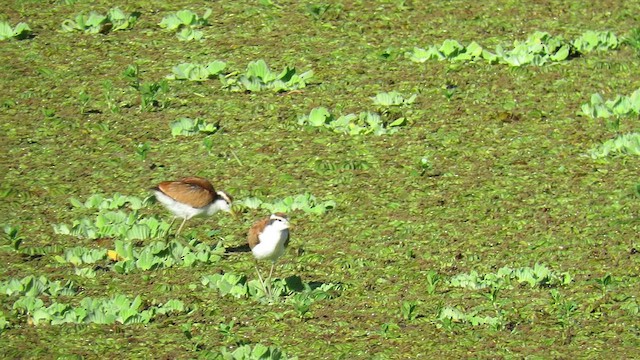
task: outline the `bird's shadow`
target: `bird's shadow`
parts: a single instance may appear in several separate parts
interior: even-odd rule
[[[311,290],[312,291],[316,289],[321,287],[323,285],[328,283],[326,282],[318,281],[314,281],[304,282],[300,276],[296,275],[292,275],[283,279],[285,282],[288,288],[295,292],[303,292],[307,290]]]
[[[244,245],[239,245],[231,247],[227,247],[225,252],[228,253],[238,253],[251,252],[251,250],[248,244],[242,244]]]

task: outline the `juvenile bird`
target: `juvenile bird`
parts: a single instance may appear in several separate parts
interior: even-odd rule
[[[248,243],[253,255],[256,260],[255,268],[266,295],[271,296],[270,282],[276,260],[283,255],[286,247],[289,241],[289,231],[290,225],[286,214],[282,213],[275,213],[270,216],[257,221],[251,227],[248,234]],[[257,261],[262,259],[272,260],[271,268],[266,282],[264,281],[258,268]]]

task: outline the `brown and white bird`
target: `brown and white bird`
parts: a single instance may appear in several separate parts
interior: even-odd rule
[[[256,262],[255,266],[261,283],[266,294],[271,298],[270,282],[276,260],[284,254],[285,248],[288,244],[289,240],[289,230],[290,226],[287,215],[283,213],[275,213],[270,216],[257,221],[251,227],[248,234],[248,242],[252,252],[256,260],[261,260],[266,259],[272,261],[271,269],[266,282],[262,278]]]
[[[227,212],[231,212],[232,197],[223,191],[216,191],[210,182],[205,178],[193,176],[184,178],[178,181],[165,181],[160,183],[151,189],[154,193],[157,200],[175,215],[171,224],[172,226],[176,218],[182,218],[183,220],[176,234],[177,237],[187,220],[199,216],[209,216],[221,210]]]

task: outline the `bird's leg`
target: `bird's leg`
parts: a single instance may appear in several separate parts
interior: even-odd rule
[[[170,231],[170,230],[172,227],[177,217],[173,217],[173,218],[170,224],[165,233],[165,241],[168,240],[169,235]]]
[[[265,295],[268,295],[270,298],[270,295],[266,288],[265,283],[262,278],[259,270],[258,267],[257,260],[255,263],[255,268],[257,273]]]
[[[178,230],[175,235],[177,239],[177,237],[178,235],[182,229],[187,220],[187,217],[185,217]]]
[[[269,289],[270,296],[272,297],[271,279],[275,264],[275,261],[272,261],[272,263],[270,271],[269,276],[267,279],[267,285]]]
[[[186,245],[191,251],[196,252],[196,251],[195,247],[191,245],[191,244],[187,239],[186,243],[185,243],[178,239],[178,236],[185,223],[187,219],[188,218],[184,218],[184,219],[175,235],[175,240],[179,242],[184,246]],[[167,232],[168,233],[170,229],[174,222],[177,217],[174,217]],[[168,239],[168,234],[167,235],[166,239]]]

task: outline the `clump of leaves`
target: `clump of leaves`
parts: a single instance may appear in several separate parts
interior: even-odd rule
[[[6,21],[0,21],[0,40],[15,39],[20,40],[28,38],[33,34],[29,26],[25,23],[21,22],[17,24],[14,28]]]
[[[130,196],[116,193],[111,197],[107,197],[102,194],[96,194],[92,195],[84,202],[81,201],[75,198],[70,198],[69,200],[72,206],[78,208],[105,210],[121,209],[126,207],[132,210],[137,210],[149,205],[150,198],[143,199],[135,196]]]
[[[147,82],[143,83],[140,78],[139,68],[136,63],[127,67],[123,73],[123,77],[129,82],[129,86],[138,92],[140,99],[140,109],[143,111],[150,111],[154,108],[158,107],[162,108],[166,106],[166,101],[161,98],[161,94],[167,94],[169,88],[167,80],[162,80],[158,82]]]
[[[132,300],[124,295],[119,294],[109,298],[95,298],[88,297],[81,300],[79,306],[75,307],[68,304],[53,302],[48,308],[40,298],[25,296],[16,301],[13,306],[17,311],[29,315],[31,323],[35,325],[44,324],[58,325],[66,323],[87,324],[91,323],[100,324],[115,324],[116,322],[127,325],[140,323],[147,324],[158,314],[165,315],[174,312],[186,312],[185,304],[179,300],[170,300],[160,306],[151,306],[142,311],[142,298],[138,296]]]
[[[74,220],[71,226],[64,224],[54,225],[54,232],[63,235],[70,235],[82,238],[94,239],[103,238],[122,238],[132,240],[139,240],[157,237],[162,235],[169,229],[169,224],[154,217],[145,217],[139,214],[138,210],[147,204],[149,200],[135,197],[116,194],[111,198],[105,198],[101,193],[92,196],[84,203],[74,198],[70,199],[73,206],[82,209],[97,209],[92,217],[84,217],[78,220]],[[124,211],[125,206],[129,211]]]
[[[632,133],[624,134],[620,135],[613,139],[608,140],[602,144],[589,150],[589,155],[594,159],[603,158],[614,155],[640,155],[640,133],[634,132]]]
[[[246,276],[232,273],[226,273],[203,276],[201,281],[202,285],[208,288],[215,289],[223,296],[229,295],[238,298],[245,298],[250,297],[256,300],[264,302],[279,298],[286,297],[285,303],[288,303],[300,309],[306,306],[308,312],[308,307],[316,301],[337,297],[342,289],[342,284],[327,283],[323,284],[307,283],[303,282],[299,276],[291,276],[284,279],[271,279],[270,284],[272,297],[270,298],[265,294],[261,283],[256,279],[248,281]]]
[[[169,79],[196,81],[204,81],[222,73],[226,66],[227,63],[217,60],[204,65],[189,63],[182,63],[172,68],[173,74],[166,77]]]
[[[375,105],[382,108],[397,107],[406,106],[410,105],[414,103],[417,96],[415,94],[407,98],[406,98],[401,94],[395,91],[389,92],[382,92],[371,98],[374,104]]]
[[[596,93],[592,95],[589,103],[585,103],[581,107],[582,112],[589,117],[594,118],[608,118],[614,116],[618,117],[632,115],[640,115],[640,87],[630,95],[626,96],[617,95],[613,100],[604,100],[601,95]]]
[[[221,347],[219,350],[219,358],[227,360],[297,360],[299,357],[288,355],[280,349],[274,346],[267,346],[260,344],[250,345],[246,344],[238,347],[232,350],[230,350],[225,347]]]
[[[615,34],[609,31],[593,31],[589,30],[580,35],[580,36],[572,41],[572,44],[576,51],[580,53],[587,53],[593,51],[601,51],[617,49],[621,42]]]
[[[516,66],[531,65],[540,66],[550,63],[563,61],[580,54],[598,50],[612,50],[618,48],[620,42],[616,35],[608,31],[587,31],[571,42],[560,36],[554,36],[546,32],[539,31],[532,34],[524,41],[515,40],[511,49],[505,49],[499,45],[493,53],[485,49],[476,42],[472,42],[467,46],[462,45],[455,40],[446,39],[440,46],[430,46],[427,50],[416,47],[404,55],[412,61],[421,63],[430,60],[446,60],[454,62],[466,62],[480,60],[485,60],[490,64],[501,63]]]
[[[334,162],[329,160],[316,158],[311,162],[311,166],[319,173],[324,174],[330,172],[340,171],[361,170],[365,170],[370,169],[372,165],[365,160],[355,159],[351,159],[340,161]]]
[[[416,47],[405,55],[407,57],[412,61],[422,63],[428,60],[448,60],[454,62],[461,62],[474,61],[483,59],[491,63],[497,62],[497,58],[496,55],[484,49],[477,42],[472,42],[467,46],[462,45],[455,40],[446,39],[440,46],[433,45],[426,49]]]
[[[10,324],[7,320],[3,312],[0,309],[0,336],[4,330],[8,328],[9,328]]]
[[[213,11],[210,9],[206,9],[202,17],[200,17],[195,13],[190,10],[180,10],[173,14],[168,15],[163,18],[159,24],[159,26],[170,31],[177,31],[176,34],[179,40],[184,41],[197,40],[201,40],[203,36],[203,32],[196,29],[208,25],[208,19]]]
[[[318,201],[315,196],[308,193],[292,196],[290,196],[272,203],[267,202],[255,197],[251,197],[241,200],[236,201],[234,205],[251,209],[265,209],[272,213],[279,212],[283,212],[287,213],[300,210],[306,213],[317,214],[324,214],[327,210],[335,208],[336,204],[334,200]]]
[[[298,90],[306,87],[308,82],[313,76],[312,69],[299,75],[295,68],[287,67],[279,73],[272,72],[264,60],[260,59],[249,63],[245,73],[238,76],[228,76],[221,79],[224,88],[234,91],[247,91],[252,92],[269,91],[280,92]]]
[[[169,229],[169,224],[154,217],[143,217],[137,211],[129,212],[119,210],[117,211],[100,211],[92,218],[83,217],[79,220],[74,220],[71,226],[64,224],[60,224],[54,225],[54,233],[62,235],[69,235],[81,238],[93,239],[106,238],[122,238],[130,240],[140,240],[158,237],[163,235]]]
[[[198,263],[210,264],[218,262],[225,251],[224,247],[220,242],[214,247],[202,243],[198,243],[197,240],[191,240],[188,246],[183,245],[180,241],[173,240],[168,242],[160,241],[153,242],[149,244],[141,249],[135,249],[130,241],[115,240],[115,250],[108,255],[118,261],[113,265],[113,270],[121,274],[125,274],[133,272],[136,270],[146,271],[161,268],[167,268],[175,266],[190,267],[194,266]]]
[[[201,133],[209,135],[217,132],[219,128],[217,124],[212,124],[208,123],[201,119],[197,118],[195,120],[188,118],[180,118],[170,123],[170,125],[172,136],[189,136]]]
[[[498,269],[496,273],[490,273],[483,275],[478,274],[475,270],[467,274],[460,274],[455,276],[450,279],[449,284],[452,286],[465,288],[473,290],[482,289],[490,287],[501,288],[505,288],[510,287],[510,281],[515,280],[519,283],[528,283],[531,287],[542,286],[548,286],[567,285],[572,281],[572,277],[567,273],[557,274],[543,264],[536,263],[533,267],[525,267],[513,269],[509,267],[505,267]]]
[[[320,4],[310,4],[306,5],[306,14],[312,17],[317,20],[321,19],[326,12],[331,9],[332,5],[333,4],[328,4],[322,3]]]
[[[405,320],[410,321],[415,320],[418,316],[417,307],[418,303],[415,301],[403,301],[401,305],[401,310],[402,318]]]
[[[628,35],[624,37],[623,42],[625,44],[629,46],[635,50],[637,55],[640,56],[640,28],[634,28]]]
[[[120,9],[116,7],[109,10],[106,15],[100,14],[92,10],[88,15],[81,13],[77,15],[74,20],[68,19],[62,23],[62,29],[67,32],[80,31],[92,34],[101,33],[105,34],[112,31],[124,30],[132,28],[137,21],[140,15],[138,12],[133,12],[127,15]]]
[[[62,295],[74,295],[77,291],[77,287],[72,281],[67,281],[64,285],[59,281],[50,281],[44,276],[35,277],[32,274],[21,279],[11,278],[5,281],[0,281],[0,293],[5,295],[12,296],[16,295],[21,296],[36,297],[42,295],[50,297],[56,297]]]
[[[19,250],[21,244],[23,239],[19,234],[19,228],[16,226],[7,225],[3,226],[4,234],[3,238],[4,238],[3,244],[0,249],[10,249],[15,251]]]
[[[514,41],[512,50],[504,50],[499,44],[495,50],[498,61],[514,66],[530,65],[541,66],[551,62],[559,62],[567,59],[575,54],[575,50],[569,42],[559,36],[553,36],[546,32],[536,32],[523,41]]]
[[[71,248],[65,249],[64,255],[57,255],[53,257],[60,263],[70,263],[75,266],[79,266],[83,264],[93,264],[99,261],[107,259],[107,249],[92,249],[81,247],[75,247]]]
[[[446,328],[451,328],[454,323],[458,323],[467,324],[473,326],[488,325],[494,328],[499,329],[502,325],[503,319],[500,317],[485,316],[479,315],[477,311],[466,313],[462,310],[456,307],[444,307],[439,310],[438,319],[439,322],[438,326],[442,326]]]
[[[82,265],[93,264],[103,261],[108,261],[112,270],[121,274],[127,274],[137,271],[145,271],[176,266],[187,267],[193,267],[199,263],[212,264],[219,261],[225,250],[224,246],[220,243],[213,247],[192,239],[187,246],[176,240],[166,241],[154,241],[141,248],[135,248],[133,242],[116,239],[112,250],[81,247],[76,247],[65,250],[63,255],[54,256],[56,261],[63,264],[68,263],[76,266],[76,274],[88,277],[95,276],[88,268],[80,269]]]
[[[373,134],[377,135],[392,134],[398,130],[398,127],[405,125],[406,119],[401,117],[390,122],[385,122],[382,118],[380,114],[366,111],[359,114],[349,114],[341,116],[337,118],[332,115],[327,108],[323,107],[313,108],[310,114],[299,117],[298,122],[299,125],[306,125],[316,127],[324,127],[338,133],[342,133],[350,135],[360,135]]]

